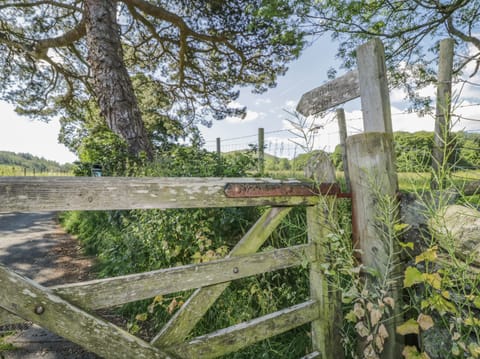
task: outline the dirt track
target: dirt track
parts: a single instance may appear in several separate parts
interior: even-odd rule
[[[83,256],[79,246],[77,240],[64,232],[57,222],[55,213],[49,212],[47,213],[18,213],[0,214],[0,263],[5,265],[45,286],[81,281],[92,278],[91,270],[93,263],[92,259]],[[0,358],[11,359],[23,358],[28,359],[42,358],[47,359],[84,359],[97,358],[93,354],[87,353],[80,348],[64,339],[35,326],[28,326],[27,330],[18,332],[5,340],[18,349],[10,351],[0,351]]]

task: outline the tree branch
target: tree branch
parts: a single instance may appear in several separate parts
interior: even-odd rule
[[[45,1],[38,1],[27,3],[8,3],[0,5],[0,11],[1,9],[10,8],[17,8],[22,7],[26,8],[31,7],[36,7],[42,5],[49,5],[60,8],[77,11],[82,11],[81,8],[80,8],[60,2],[48,0],[43,0]]]
[[[452,17],[448,17],[446,25],[447,25],[447,30],[453,35],[457,37],[466,42],[468,42],[472,44],[480,50],[480,39],[476,38],[477,37],[467,35],[462,32],[459,30],[454,26]]]
[[[44,59],[49,48],[56,47],[65,47],[69,46],[76,41],[80,40],[81,38],[85,36],[86,32],[85,23],[82,19],[74,28],[60,36],[54,38],[50,38],[39,40],[34,46],[34,55],[40,59]]]
[[[128,6],[133,6],[139,9],[146,14],[168,22],[176,26],[180,32],[180,38],[192,37],[202,41],[208,42],[221,43],[238,55],[242,63],[242,70],[247,60],[242,52],[238,49],[224,36],[217,36],[198,33],[187,25],[183,18],[163,8],[151,4],[143,0],[120,0]],[[182,47],[182,41],[181,40],[180,46]],[[184,46],[187,42],[183,42]]]

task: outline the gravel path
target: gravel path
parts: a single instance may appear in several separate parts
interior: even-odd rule
[[[93,263],[92,259],[82,255],[77,240],[64,232],[58,224],[55,213],[18,213],[0,214],[0,263],[5,265],[45,286],[82,281],[93,278],[91,270]],[[25,324],[26,330],[20,331],[2,341],[12,344],[16,349],[7,351],[0,349],[0,359],[38,359],[88,359],[99,358],[93,354],[86,352],[76,345],[37,326]]]

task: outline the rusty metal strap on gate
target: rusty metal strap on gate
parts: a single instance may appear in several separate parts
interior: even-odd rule
[[[351,197],[346,193],[342,193],[340,187],[337,183],[328,183],[314,184],[298,182],[299,183],[227,183],[225,187],[225,195],[230,198],[242,198],[265,197],[298,196],[333,195],[339,197]]]

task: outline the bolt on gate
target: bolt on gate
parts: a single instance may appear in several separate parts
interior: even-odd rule
[[[232,207],[247,206],[270,206],[224,259],[124,276],[50,287],[44,287],[0,264],[0,325],[15,319],[24,319],[39,325],[105,358],[213,358],[228,353],[310,322],[312,326],[314,352],[306,357],[332,357],[332,350],[342,350],[338,342],[338,323],[330,309],[334,308],[326,280],[321,273],[320,266],[326,256],[322,247],[327,237],[321,222],[327,209],[320,206],[319,196],[334,194],[340,191],[335,182],[319,186],[292,181],[281,181],[258,179],[173,178],[47,178],[3,177],[0,181],[1,212],[23,211],[105,210],[124,209]],[[193,328],[232,280],[304,264],[310,262],[311,299],[307,301],[265,316],[202,336],[186,340]],[[93,310],[190,289],[197,289],[188,300],[150,343],[138,338],[95,315]],[[307,206],[309,244],[255,253],[294,206]]]

